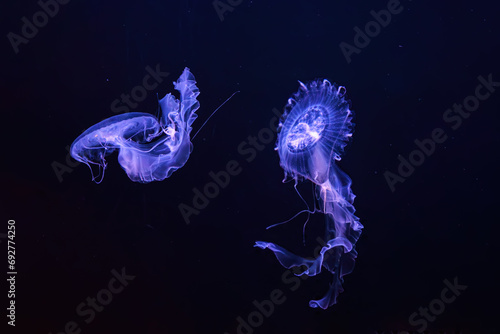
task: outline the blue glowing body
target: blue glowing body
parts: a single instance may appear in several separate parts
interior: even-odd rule
[[[195,79],[187,67],[182,74],[174,84],[175,88],[180,94],[180,102],[170,93],[159,101],[160,115],[158,119],[150,114],[134,112],[114,116],[102,121],[86,130],[73,142],[70,151],[73,158],[90,166],[90,164],[97,165],[103,169],[102,179],[106,165],[105,157],[119,149],[118,161],[132,181],[145,183],[164,180],[186,163],[193,148],[190,138],[191,125],[197,117],[195,113],[199,107],[199,103],[196,98],[199,94]],[[91,179],[95,180],[93,174]]]
[[[363,227],[356,216],[353,204],[355,196],[351,190],[351,179],[336,165],[335,160],[340,160],[345,147],[352,135],[353,128],[352,113],[349,109],[349,104],[344,98],[345,88],[333,85],[327,80],[311,82],[307,85],[302,84],[298,92],[289,100],[282,118],[276,148],[280,157],[280,164],[285,172],[285,178],[292,177],[296,183],[301,179],[307,179],[315,184],[315,190],[320,206],[318,210],[326,215],[326,241],[315,259],[305,258],[296,255],[273,243],[258,240],[254,246],[273,251],[280,263],[287,268],[305,266],[305,270],[298,275],[315,276],[324,268],[333,274],[333,280],[326,295],[321,300],[311,300],[309,304],[312,308],[320,307],[325,309],[336,303],[338,294],[342,291],[343,276],[352,272],[357,254],[354,248]]]

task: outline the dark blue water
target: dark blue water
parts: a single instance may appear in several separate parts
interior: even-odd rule
[[[498,312],[498,164],[500,93],[500,29],[497,4],[490,1],[352,1],[348,2],[304,1],[62,1],[43,0],[3,3],[0,24],[4,36],[1,55],[2,121],[1,236],[4,283],[7,277],[8,220],[15,220],[15,297],[8,297],[11,284],[2,284],[2,333],[221,333],[375,334],[380,333],[499,333]],[[323,231],[324,217],[314,214],[308,223],[305,248],[301,242],[305,214],[282,226],[266,231],[265,227],[288,219],[306,207],[290,183],[282,184],[283,174],[275,148],[276,135],[264,136],[301,82],[325,78],[345,87],[357,127],[339,166],[352,180],[356,212],[364,228],[356,247],[358,255],[353,273],[347,275],[337,304],[325,311],[309,308],[308,300],[322,297],[329,285],[330,275],[297,279],[278,264],[272,253],[252,247],[256,239],[275,242],[301,255],[311,256]],[[103,183],[95,184],[87,167],[69,157],[67,147],[88,127],[111,116],[131,111],[157,113],[157,98],[173,91],[172,83],[189,66],[200,90],[198,118],[193,125],[193,135],[217,107],[236,91],[240,91],[220,109],[193,140],[194,149],[186,165],[164,181],[147,184],[133,183],[119,166],[116,155],[110,155]],[[198,195],[219,173],[233,171],[233,176],[204,201]],[[309,203],[314,202],[311,187],[306,181],[297,188]],[[186,218],[178,207],[183,204],[196,209]],[[15,318],[7,318],[11,300],[15,301]]]

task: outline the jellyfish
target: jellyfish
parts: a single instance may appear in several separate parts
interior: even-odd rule
[[[195,79],[189,68],[185,68],[178,80],[174,84],[175,89],[180,93],[180,101],[170,93],[159,100],[158,118],[148,113],[132,112],[114,116],[99,122],[82,133],[71,145],[70,152],[74,159],[83,163],[90,167],[92,175],[92,179],[98,183],[102,181],[107,164],[105,157],[118,150],[118,161],[131,180],[135,182],[148,183],[154,181],[160,181],[170,177],[173,172],[180,168],[186,163],[193,148],[190,138],[191,126],[197,116],[196,112],[199,107],[197,99],[199,93]],[[90,165],[97,165],[99,169],[100,180],[96,181]]]
[[[352,121],[353,114],[345,97],[345,87],[333,85],[327,80],[318,80],[306,84],[300,82],[300,90],[289,99],[279,125],[279,132],[276,146],[285,175],[283,182],[294,179],[296,188],[298,181],[307,180],[313,183],[318,208],[313,211],[305,210],[310,213],[320,212],[325,215],[325,240],[316,258],[305,258],[294,254],[280,246],[270,242],[258,241],[253,246],[273,251],[281,265],[287,268],[300,267],[302,271],[297,271],[296,275],[316,276],[323,268],[334,276],[327,292],[323,298],[309,301],[309,307],[326,309],[336,303],[338,295],[343,291],[342,285],[344,276],[352,272],[357,253],[354,247],[361,233],[363,227],[355,213],[353,203],[355,196],[351,190],[351,179],[335,163],[340,160],[345,147],[352,135],[354,125]]]

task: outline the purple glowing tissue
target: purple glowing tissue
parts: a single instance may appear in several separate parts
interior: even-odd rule
[[[276,148],[279,154],[281,167],[285,170],[285,180],[289,177],[295,180],[295,186],[299,180],[307,179],[313,183],[319,208],[315,210],[324,214],[326,218],[325,226],[326,234],[325,242],[315,258],[304,258],[294,254],[271,242],[256,241],[255,247],[272,250],[279,261],[285,268],[300,267],[304,270],[296,274],[312,276],[319,274],[323,268],[333,274],[333,280],[326,295],[322,299],[309,301],[309,307],[326,309],[337,302],[337,297],[342,290],[343,276],[352,272],[357,253],[354,247],[361,233],[363,227],[356,216],[353,204],[355,196],[351,190],[351,180],[335,163],[341,159],[341,155],[353,132],[352,112],[349,108],[349,103],[344,97],[346,91],[344,87],[337,87],[326,80],[312,81],[306,85],[300,82],[300,89],[288,102],[281,120]]]
[[[187,67],[174,85],[175,89],[180,93],[180,101],[169,93],[159,101],[159,118],[147,113],[132,112],[117,115],[104,120],[84,131],[71,145],[70,152],[73,158],[89,166],[98,165],[101,177],[97,183],[101,182],[107,165],[105,157],[117,150],[119,151],[118,160],[120,164],[132,181],[144,183],[163,180],[186,163],[192,150],[193,146],[190,139],[191,125],[197,117],[196,110],[200,107],[197,98],[199,94],[195,79]],[[92,172],[92,181],[96,179]]]

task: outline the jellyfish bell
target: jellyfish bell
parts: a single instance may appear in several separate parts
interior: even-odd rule
[[[348,141],[352,134],[353,125],[352,121],[352,113],[349,109],[349,102],[344,99],[345,87],[337,87],[326,80],[322,81],[314,81],[306,85],[299,81],[300,89],[288,102],[281,120],[276,149],[280,157],[280,165],[285,170],[285,175],[294,178],[298,176],[308,179],[317,184],[322,184],[328,179],[329,167],[331,159],[339,160]]]

